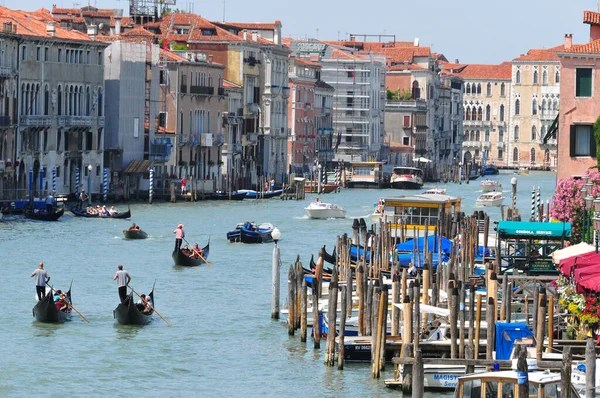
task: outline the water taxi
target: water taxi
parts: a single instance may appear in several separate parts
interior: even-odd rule
[[[498,181],[489,179],[485,179],[480,183],[481,189],[482,187],[482,192],[486,192],[499,191],[502,189],[502,184]]]
[[[480,195],[476,200],[476,207],[496,207],[501,206],[504,199],[503,193],[499,192],[490,192]]]
[[[346,210],[336,204],[322,202],[317,199],[307,207],[305,209],[308,214],[309,218],[316,219],[341,218],[345,218]]]
[[[421,169],[413,167],[396,167],[393,169],[393,173],[390,180],[391,187],[397,189],[420,189],[423,185],[423,172]]]
[[[447,190],[444,188],[440,188],[436,187],[434,188],[428,189],[422,192],[423,195],[447,195]]]

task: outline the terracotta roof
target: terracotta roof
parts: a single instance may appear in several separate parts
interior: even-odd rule
[[[224,22],[220,23],[216,22],[216,24],[229,26],[232,27],[237,28],[241,30],[274,30],[277,26],[281,27],[281,23],[278,19],[273,23],[265,23],[259,22],[255,23],[237,22]]]
[[[591,11],[584,11],[584,18],[583,22],[587,24],[594,25],[600,25],[600,13]]]
[[[293,39],[291,38],[282,38],[281,41],[283,46],[289,48],[291,47]]]
[[[564,45],[558,46],[546,49],[533,49],[529,50],[526,54],[516,58],[512,61],[560,61],[556,53],[564,51]]]
[[[125,32],[121,34],[122,37],[129,38],[145,38],[152,39],[157,35],[155,35],[147,30],[141,26],[138,25],[132,29]]]
[[[295,58],[295,61],[296,65],[300,65],[316,67],[320,67],[320,64],[317,62],[312,61],[304,58]]]
[[[331,59],[338,60],[365,60],[368,59],[360,55],[349,53],[351,52],[341,50],[337,48],[333,48],[331,54],[329,58]]]
[[[166,50],[165,50],[161,48],[160,51],[160,58],[167,61],[174,62],[188,62],[190,61],[186,58],[170,51]]]
[[[428,69],[417,64],[409,63],[398,63],[400,64],[392,65],[387,67],[387,71],[402,71],[409,70],[407,71],[416,70],[426,70]]]
[[[566,53],[589,54],[600,54],[600,39],[593,41],[586,44],[578,45],[574,45],[569,49],[565,49],[559,52],[562,53]]]
[[[46,31],[47,23],[55,21],[51,13],[47,10],[42,8],[32,12],[18,10],[14,10],[0,6],[0,21],[3,23],[14,23],[17,27],[17,34],[26,36],[43,37],[50,38]],[[62,28],[57,23],[55,38],[68,40],[91,41],[87,35],[81,32],[74,30],[70,30]]]
[[[385,47],[390,48],[404,48],[415,47],[413,42],[408,41],[408,42],[397,41],[391,42],[370,42],[351,40],[340,40],[336,41],[323,41],[324,43],[334,45],[341,46],[349,48],[353,48],[364,51],[372,51],[376,49],[380,49]]]
[[[455,64],[447,63],[443,64],[443,70],[444,74],[458,76],[467,79],[479,79],[502,80],[510,80],[512,75],[512,64],[509,62],[504,62],[500,64]]]

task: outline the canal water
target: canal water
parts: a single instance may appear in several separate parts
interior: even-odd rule
[[[102,220],[74,218],[66,214],[57,224],[20,220],[0,223],[1,278],[4,308],[0,316],[1,396],[58,395],[77,396],[120,396],[133,393],[137,396],[323,396],[390,396],[398,393],[385,389],[382,379],[392,377],[392,365],[388,366],[381,380],[372,379],[368,365],[347,365],[342,372],[323,366],[323,350],[314,352],[311,341],[301,344],[298,336],[288,338],[286,326],[270,319],[272,244],[255,245],[229,244],[225,237],[226,232],[242,221],[271,222],[281,230],[282,294],[285,298],[288,267],[299,254],[305,265],[324,243],[332,250],[336,235],[351,233],[352,217],[368,217],[378,197],[410,193],[394,190],[344,190],[340,193],[321,196],[322,201],[337,203],[347,209],[347,218],[338,220],[309,220],[303,210],[314,196],[309,194],[305,201],[251,200],[236,203],[218,202],[132,204],[132,220]],[[44,262],[55,288],[66,290],[72,281],[73,304],[90,320],[89,325],[74,313],[72,321],[62,325],[39,324],[33,320],[31,310],[35,303],[34,281],[29,276],[40,261]],[[132,277],[131,285],[140,293],[148,292],[155,281],[155,305],[162,315],[174,325],[170,328],[158,317],[147,327],[128,327],[115,325],[112,312],[119,302],[116,283],[112,278],[121,263]],[[180,268],[172,265],[173,231],[178,223],[183,223],[188,241],[203,245],[210,238],[210,261],[213,267]],[[518,177],[518,206],[522,214],[530,214],[531,186],[540,186],[544,200],[554,193],[555,173],[533,172]],[[448,194],[463,196],[463,210],[471,214],[479,189],[478,181],[461,185],[438,185],[448,189]],[[134,221],[151,236],[145,241],[125,241],[121,231],[130,226]],[[502,182],[509,205],[511,173],[494,177]],[[491,211],[492,218],[499,219],[499,209]]]

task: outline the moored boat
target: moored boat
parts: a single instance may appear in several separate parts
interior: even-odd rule
[[[175,265],[186,266],[199,266],[206,263],[204,260],[208,258],[210,241],[209,241],[206,246],[202,248],[202,257],[195,254],[193,250],[187,250],[184,248],[178,251],[174,250],[172,253],[172,257],[174,261]]]
[[[423,172],[421,169],[413,167],[396,167],[393,169],[393,173],[390,180],[391,187],[397,189],[420,189],[423,185]]]
[[[138,304],[135,303],[133,292],[130,292],[123,302],[120,303],[113,312],[113,315],[119,324],[124,325],[148,325],[152,320],[152,315],[154,311],[152,309],[145,314]],[[148,295],[151,306],[154,307],[154,287]]]
[[[234,191],[229,194],[228,192],[216,191],[211,197],[211,199],[218,200],[224,200],[241,201],[247,196],[247,192],[242,192]]]
[[[476,199],[476,206],[481,207],[496,207],[501,206],[504,199],[503,193],[499,192],[489,192],[481,195]]]
[[[245,199],[265,199],[274,197],[279,196],[284,192],[281,189],[277,190],[267,191],[261,192],[253,190],[249,190],[243,189],[245,190],[238,190],[237,192],[241,194],[242,193],[246,193]]]
[[[495,180],[488,179],[486,178],[485,180],[481,181],[480,185],[482,189],[482,192],[486,192],[499,191],[502,189],[502,185],[499,181]]]
[[[60,208],[48,213],[47,209],[34,209],[32,210],[28,209],[24,211],[25,217],[29,219],[41,221],[57,221],[64,213],[64,208]]]
[[[499,170],[497,166],[493,164],[486,164],[483,168],[482,174],[485,175],[497,175],[499,174]]]
[[[320,192],[319,191],[319,183],[315,181],[312,181],[309,180],[305,181],[305,193],[326,193],[330,193],[335,191],[339,188],[337,184],[328,184],[330,183],[322,184],[320,186]]]
[[[455,398],[498,397],[522,397],[523,381],[528,380],[528,391],[526,390],[524,395],[529,397],[544,398],[567,396],[566,393],[561,391],[561,375],[559,372],[539,371],[519,372],[515,370],[477,373],[460,377],[457,384],[454,395]]]
[[[123,230],[123,232],[125,239],[146,239],[149,235],[144,231],[138,228],[139,229],[134,229],[130,228],[130,229]]]
[[[33,308],[33,316],[38,322],[47,323],[63,323],[66,321],[71,319],[71,307],[64,311],[61,311],[57,306],[54,300],[54,295],[50,290],[42,300],[38,301],[36,305]],[[71,289],[65,293],[66,299],[68,302],[72,302],[71,295]]]
[[[316,219],[341,218],[345,218],[346,210],[336,204],[326,203],[316,200],[307,207],[305,209],[308,214],[309,218]]]
[[[423,195],[447,195],[447,190],[444,188],[440,188],[436,187],[434,188],[428,189],[422,192]]]

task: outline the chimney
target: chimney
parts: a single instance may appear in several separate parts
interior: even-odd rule
[[[459,64],[459,60],[457,57],[455,60],[455,64]]]
[[[566,49],[570,49],[572,46],[572,34],[565,34],[564,47]]]
[[[92,40],[96,40],[96,37],[98,33],[98,29],[97,25],[89,25],[87,28],[87,33],[91,41]]]
[[[115,26],[114,35],[118,36],[119,35],[121,34],[121,21],[123,14],[123,10],[121,9],[114,9]]]
[[[419,47],[419,38],[415,38],[414,41],[414,47]]]
[[[243,39],[244,41],[247,40],[247,31],[243,31]]]
[[[350,40],[351,42],[355,42],[355,36],[354,35],[350,35]]]
[[[212,63],[213,61],[213,56],[214,55],[210,54],[208,56],[208,63]]]
[[[258,37],[256,32],[252,32],[252,41],[257,41],[257,37]]]
[[[274,32],[274,36],[273,38],[274,44],[279,45],[281,45],[281,25],[280,21],[276,21],[275,23]]]
[[[46,31],[46,32],[49,36],[54,37],[56,36],[56,22],[47,22]]]

